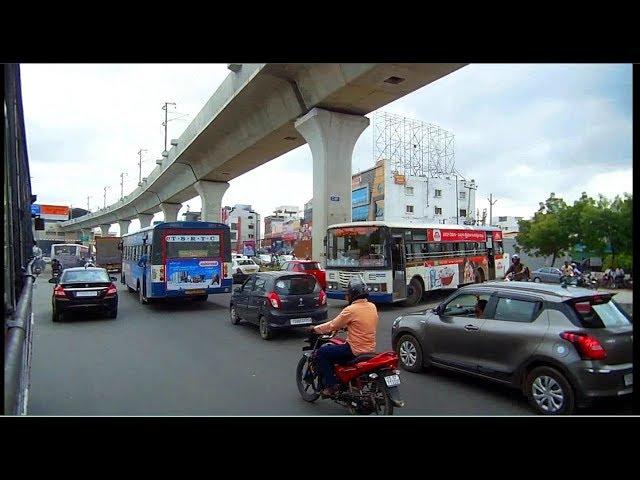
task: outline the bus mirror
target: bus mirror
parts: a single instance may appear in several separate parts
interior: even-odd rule
[[[323,239],[323,246],[325,246],[326,248],[327,244],[327,238],[326,235]]]
[[[43,231],[45,230],[45,226],[44,219],[38,217],[34,219],[34,227],[36,231]]]

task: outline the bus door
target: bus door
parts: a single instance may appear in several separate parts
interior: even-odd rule
[[[488,280],[492,280],[496,279],[495,268],[494,246],[493,241],[492,234],[488,234],[486,242],[488,259],[488,270],[489,268],[488,276]]]
[[[392,264],[393,292],[393,300],[406,298],[407,294],[406,289],[406,273],[404,243],[403,237],[399,235],[398,236],[394,235],[393,239],[391,256]]]

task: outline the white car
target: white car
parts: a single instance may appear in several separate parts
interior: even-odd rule
[[[286,262],[293,260],[293,255],[279,255],[278,257],[279,265],[281,266]]]
[[[240,259],[234,259],[232,263],[232,272],[234,283],[242,282],[250,275],[259,271],[259,267],[253,260],[246,258],[242,258]]]
[[[260,254],[255,257],[256,264],[257,263],[261,265],[269,265],[271,262],[272,256],[269,254]]]
[[[242,254],[236,253],[232,253],[231,255],[232,261],[233,261],[241,259],[248,259],[248,257]]]

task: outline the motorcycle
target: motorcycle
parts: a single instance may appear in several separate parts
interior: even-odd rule
[[[334,366],[336,376],[339,381],[338,388],[335,394],[327,397],[335,402],[348,408],[351,414],[358,415],[393,415],[394,407],[403,407],[404,403],[399,397],[400,373],[398,369],[398,355],[392,351],[379,353],[363,354],[346,363]],[[319,348],[326,343],[344,344],[345,340],[335,337],[336,331],[329,335],[320,335],[311,333],[305,341],[309,345],[302,348],[304,352],[297,366],[296,375],[297,387],[303,399],[311,403],[320,398],[323,387],[318,368],[315,363]]]

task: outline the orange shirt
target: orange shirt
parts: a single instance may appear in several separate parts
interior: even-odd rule
[[[347,334],[347,340],[354,355],[359,355],[365,353],[375,352],[376,344],[376,331],[378,320],[378,313],[375,305],[365,299],[358,299],[348,306],[344,308],[340,314],[332,320],[316,326],[315,329],[316,333],[323,334],[338,330],[344,327],[348,327]]]

